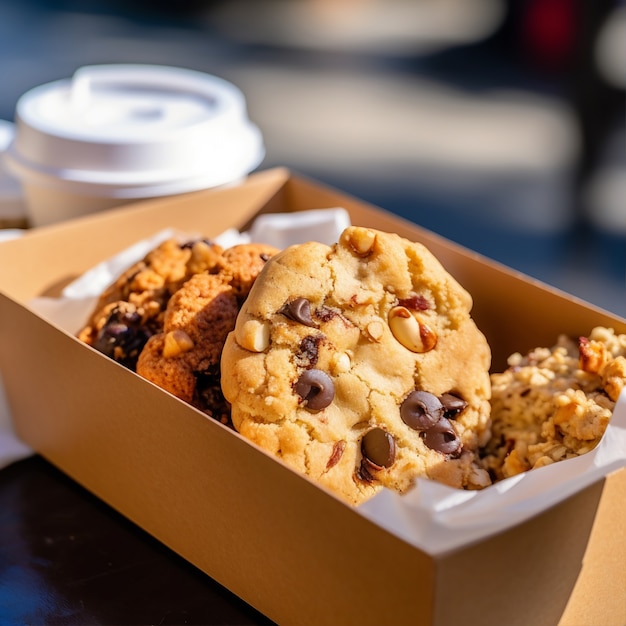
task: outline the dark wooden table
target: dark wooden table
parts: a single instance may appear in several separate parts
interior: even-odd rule
[[[0,622],[1,626],[24,625],[163,625],[170,624],[237,625],[268,624],[272,622],[110,508],[40,457],[35,456],[0,469]]]

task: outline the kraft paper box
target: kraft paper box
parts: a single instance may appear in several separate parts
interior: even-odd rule
[[[529,279],[379,209],[278,168],[253,175],[243,185],[148,202],[36,230],[0,246],[0,367],[16,430],[25,442],[114,508],[275,621],[282,624],[502,625],[623,626],[626,621],[626,537],[622,529],[626,513],[626,468],[619,467],[523,521],[443,552],[419,547],[290,470],[230,430],[79,342],[74,335],[37,314],[29,304],[35,298],[60,296],[63,288],[93,266],[167,227],[213,237],[231,228],[246,230],[258,214],[342,206],[354,224],[375,227],[424,243],[474,298],[473,316],[492,346],[494,370],[502,370],[510,353],[553,344],[559,334],[583,335],[599,324],[626,333],[626,321]]]

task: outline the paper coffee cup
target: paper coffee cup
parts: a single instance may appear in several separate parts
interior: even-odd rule
[[[248,119],[244,95],[237,87],[217,77],[191,70],[163,66],[118,64],[89,66],[78,69],[72,77],[39,86],[25,93],[17,102],[15,137],[5,153],[6,165],[21,184],[31,225],[38,226],[91,213],[135,200],[177,194],[229,184],[241,180],[261,163],[265,153],[260,130]]]

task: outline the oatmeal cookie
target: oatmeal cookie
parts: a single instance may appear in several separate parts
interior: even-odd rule
[[[187,280],[196,273],[216,270],[224,249],[208,240],[194,240],[181,243],[173,238],[162,243],[123,273],[100,297],[86,325],[77,335],[81,340],[131,369],[135,369],[137,358],[148,338],[162,329],[165,308],[172,294]]]
[[[239,314],[235,330],[229,334],[222,355],[222,387],[226,398],[232,405],[232,423],[239,432],[298,471],[321,483],[351,504],[359,504],[384,486],[404,493],[417,476],[428,477],[459,488],[481,488],[490,483],[488,473],[478,466],[476,452],[489,438],[490,347],[470,316],[472,299],[425,247],[395,235],[360,227],[348,227],[334,246],[311,242],[290,247],[272,258],[261,272]]]
[[[626,335],[619,335],[609,328],[595,327],[587,337],[581,337],[576,340],[563,335],[552,348],[536,348],[524,356],[518,353],[511,355],[508,360],[509,366],[506,371],[492,375],[492,438],[485,450],[484,465],[496,479],[502,479],[565,459],[578,456],[592,450],[599,442],[609,422],[617,399],[626,383]]]
[[[256,277],[265,264],[278,250],[264,244],[242,244],[224,251],[210,270],[194,274],[170,298],[164,312],[162,330],[152,335],[147,341],[138,358],[136,371],[140,375],[224,423],[229,423],[229,408],[223,397],[220,386],[220,357],[227,334],[234,328],[237,315]]]

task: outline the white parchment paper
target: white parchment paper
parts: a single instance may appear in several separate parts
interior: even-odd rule
[[[626,466],[626,389],[624,389],[615,407],[613,416],[599,445],[588,453],[506,479],[480,491],[463,491],[424,479],[417,479],[414,489],[402,496],[388,490],[381,492],[359,507],[360,513],[405,541],[432,555],[441,555],[517,525],[546,510],[606,476],[613,471]]]
[[[388,490],[383,491],[356,509],[359,513],[407,542],[432,555],[439,555],[473,543],[492,534],[508,529],[544,511],[616,470],[626,466],[626,388],[618,401],[611,421],[599,445],[592,451],[579,457],[563,461],[504,480],[481,491],[465,491],[451,488],[426,479],[417,479],[414,489],[402,496]],[[81,328],[90,313],[99,294],[124,270],[165,239],[178,236],[185,240],[194,235],[167,230],[137,244],[97,266],[66,287],[61,298],[38,298],[29,303],[32,309],[47,320],[73,334]],[[14,434],[0,379],[0,467],[32,453]],[[302,238],[302,229],[310,230],[310,216],[294,222],[293,217],[287,225],[277,221],[276,227],[292,231],[279,234],[283,247]],[[337,213],[327,226],[328,243],[333,243],[347,224],[345,214],[340,210],[328,209]],[[253,239],[249,233],[240,233],[235,230],[224,232],[217,240],[225,247]],[[328,221],[328,214],[321,214],[321,218]]]

